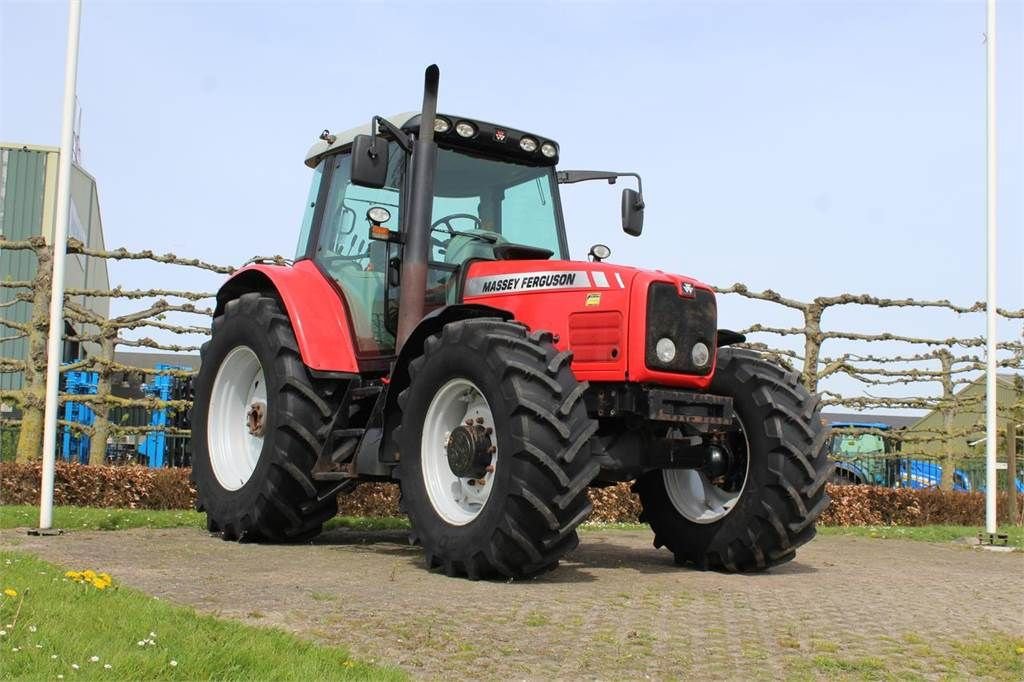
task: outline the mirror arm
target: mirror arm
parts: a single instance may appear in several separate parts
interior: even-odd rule
[[[371,153],[376,154],[376,140],[379,127],[383,128],[386,132],[390,133],[406,153],[412,153],[412,143],[410,137],[396,126],[386,119],[380,116],[374,116],[371,122],[371,133],[373,140],[371,147]]]
[[[596,180],[607,180],[610,184],[614,184],[617,179],[621,177],[634,177],[638,185],[638,193],[642,196],[642,181],[639,174],[631,172],[615,172],[580,170],[556,171],[556,180],[558,184],[570,184],[587,181]],[[642,202],[638,209],[643,207]]]

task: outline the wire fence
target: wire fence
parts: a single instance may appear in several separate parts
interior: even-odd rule
[[[933,478],[946,489],[955,489],[958,473],[976,453],[968,441],[983,431],[984,390],[971,390],[984,370],[982,336],[939,338],[913,335],[909,329],[880,333],[826,328],[821,322],[826,311],[846,309],[926,309],[958,319],[985,313],[985,303],[956,304],[949,301],[882,298],[864,294],[842,294],[801,301],[770,290],[754,291],[742,284],[715,289],[723,300],[740,299],[770,308],[749,312],[751,323],[743,330],[749,346],[798,371],[806,388],[821,392],[825,406],[838,410],[914,410],[935,415],[930,422],[903,430],[856,426],[835,429],[833,452],[838,460],[876,461],[864,469],[889,472],[872,480],[890,486],[921,473],[891,462],[934,462]],[[64,378],[75,372],[95,372],[94,390],[86,393],[69,392],[66,378],[59,402],[85,406],[91,413],[90,420],[61,419],[64,432],[89,439],[88,452],[80,455],[88,463],[138,460],[139,440],[163,433],[164,464],[188,463],[184,452],[173,455],[174,448],[189,440],[190,380],[196,369],[182,365],[141,366],[116,360],[119,348],[195,355],[210,329],[214,293],[162,287],[147,289],[68,289],[65,294],[65,315],[72,329],[64,339],[85,349],[84,355],[62,366]],[[0,391],[0,447],[15,444],[19,461],[40,457],[45,389],[47,316],[51,287],[52,249],[39,237],[21,241],[0,241],[0,248],[34,253],[37,267],[31,281],[0,280],[0,375],[21,376],[20,388]],[[998,343],[998,366],[1008,375],[1001,384],[1010,398],[999,403],[999,418],[1006,427],[1003,448],[1011,457],[1017,448],[1014,424],[1024,422],[1024,337],[1024,310],[997,309],[999,317],[1016,331]],[[227,276],[237,268],[193,258],[124,249],[96,250],[70,239],[67,253],[107,261],[148,261],[173,269],[184,268]],[[87,302],[101,298],[139,304],[137,311],[106,317],[92,310]],[[114,383],[125,384],[146,377],[146,396],[119,396]],[[771,327],[756,320],[777,319],[785,314],[798,315],[799,321],[791,327]],[[24,340],[25,353],[2,357],[16,340]],[[21,321],[3,313],[20,305],[30,313]],[[156,281],[168,284],[180,279],[180,273],[169,272]],[[842,451],[842,443],[860,443],[853,453]],[[172,390],[155,390],[161,376]],[[841,377],[847,388],[833,387]],[[877,395],[883,388],[898,395]]]

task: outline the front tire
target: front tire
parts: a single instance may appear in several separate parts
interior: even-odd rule
[[[643,517],[655,533],[654,546],[669,548],[678,563],[731,572],[761,570],[792,560],[797,548],[815,537],[815,521],[829,503],[824,484],[831,479],[832,465],[825,447],[827,430],[821,422],[819,399],[801,386],[798,374],[763,360],[759,354],[745,349],[723,348],[718,353],[717,366],[709,393],[731,397],[742,435],[734,440],[747,450],[734,460],[743,464],[731,481],[728,475],[718,492],[705,488],[704,505],[695,504],[694,495],[700,496],[700,486],[679,486],[684,478],[692,483],[697,472],[673,470],[647,472],[634,486],[643,506]]]
[[[600,468],[590,456],[589,441],[598,426],[588,416],[581,397],[587,385],[578,383],[570,369],[571,353],[557,351],[548,332],[528,333],[524,326],[495,319],[453,321],[425,341],[423,354],[409,363],[410,385],[398,398],[403,424],[395,431],[400,453],[401,505],[412,525],[411,539],[423,545],[428,568],[441,567],[448,575],[465,575],[472,579],[488,577],[523,578],[548,570],[579,543],[575,529],[592,511],[585,490]]]
[[[197,490],[197,509],[206,512],[208,530],[221,533],[225,540],[259,540],[275,542],[296,542],[318,535],[324,522],[338,512],[335,498],[317,501],[317,488],[310,475],[336,402],[327,389],[318,391],[300,357],[290,322],[275,299],[256,293],[248,293],[227,303],[223,314],[214,320],[212,339],[202,347],[202,365],[197,377],[193,415],[193,457],[192,478]]]

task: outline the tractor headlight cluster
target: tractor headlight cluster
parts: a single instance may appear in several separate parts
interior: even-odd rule
[[[556,156],[558,152],[557,148],[554,144],[549,142],[545,142],[545,143],[541,145],[541,152],[544,156],[548,158],[552,158]]]
[[[476,133],[476,127],[471,123],[464,121],[459,121],[455,127],[456,133],[463,138],[468,138],[473,137]]]
[[[537,148],[537,141],[533,138],[524,136],[521,139],[519,144],[521,149],[527,152],[534,152]]]
[[[445,133],[449,131],[451,126],[449,121],[441,117],[436,117],[434,120],[434,131],[441,134]]]

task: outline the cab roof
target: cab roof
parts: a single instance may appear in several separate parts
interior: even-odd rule
[[[336,134],[334,142],[330,143],[324,140],[319,140],[311,146],[306,155],[305,164],[314,169],[323,155],[332,150],[342,148],[351,144],[356,136],[371,133],[371,124],[367,124]],[[419,117],[419,112],[405,112],[385,118],[396,127],[402,128],[414,118]]]
[[[514,157],[516,162],[536,166],[554,166],[558,160],[558,144],[552,139],[475,119],[438,113],[436,117],[445,119],[450,125],[448,132],[435,134],[435,140],[447,146],[464,148],[476,153],[496,155],[500,158]],[[305,164],[314,169],[326,153],[351,146],[356,136],[372,133],[370,123],[334,135],[333,142],[319,140],[311,146],[306,155]],[[420,112],[406,112],[387,117],[386,120],[396,127],[407,132],[418,132],[420,118]],[[453,133],[456,122],[467,121],[476,128],[477,134],[472,135],[470,139],[463,139]],[[519,142],[524,137],[531,137],[535,142],[535,149],[530,152],[520,149]],[[555,156],[547,156],[540,153],[540,146],[549,143],[555,147]]]

